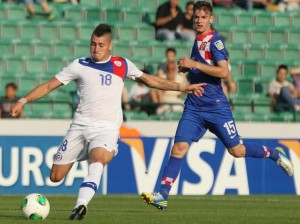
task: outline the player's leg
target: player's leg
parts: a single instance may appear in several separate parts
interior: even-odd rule
[[[293,175],[293,168],[291,162],[287,158],[282,148],[277,148],[273,149],[267,146],[263,145],[253,142],[249,142],[242,144],[240,142],[240,138],[238,134],[234,120],[232,117],[231,112],[228,113],[219,117],[216,113],[214,116],[214,119],[210,119],[209,124],[209,130],[217,136],[221,140],[228,150],[231,155],[237,158],[245,157],[262,158],[269,158],[278,163],[290,177]]]
[[[178,126],[175,137],[174,144],[172,148],[170,157],[166,167],[164,169],[160,188],[158,193],[155,192],[151,194],[145,192],[141,195],[145,202],[149,204],[153,205],[159,209],[167,209],[167,202],[171,188],[173,184],[178,176],[182,165],[182,161],[186,154],[190,145],[193,141],[197,141],[206,133],[206,128],[203,123],[200,117],[187,110],[185,110],[181,119]]]
[[[72,167],[73,163],[68,163],[70,164],[60,164],[62,165],[57,164],[53,164],[50,173],[50,180],[53,182],[58,182],[62,180],[67,174],[71,168]]]
[[[76,205],[71,214],[70,217],[71,220],[78,220],[83,219],[87,212],[87,206],[95,194],[98,189],[103,171],[103,169],[113,158],[115,154],[115,150],[109,151],[104,148],[98,147],[91,150],[90,155],[90,163],[88,171],[88,175],[83,181],[80,187],[77,200]]]
[[[80,187],[77,200],[76,205],[71,214],[70,217],[71,220],[83,219],[87,212],[87,206],[95,194],[99,186],[104,167],[110,162],[117,153],[117,143],[119,134],[118,130],[114,130],[110,131],[108,130],[102,131],[96,128],[87,131],[87,139],[89,142],[89,151],[90,163],[87,177],[83,181]]]

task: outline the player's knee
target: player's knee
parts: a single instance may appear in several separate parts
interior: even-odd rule
[[[171,155],[175,157],[183,158],[185,155],[188,149],[189,145],[190,144],[183,142],[179,142],[181,143],[175,143],[172,148]]]
[[[240,158],[245,156],[245,154],[241,148],[239,147],[234,147],[236,148],[232,148],[228,149],[228,151],[232,156],[236,158]]]
[[[56,172],[51,172],[50,176],[50,180],[53,182],[59,182],[65,177],[61,175],[60,175]]]

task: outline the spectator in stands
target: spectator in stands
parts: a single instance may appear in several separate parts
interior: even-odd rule
[[[176,59],[177,53],[175,48],[169,47],[171,48],[167,48],[166,51],[165,55],[166,57],[166,62],[163,62],[158,65],[157,71],[157,75],[161,77],[167,73],[167,66],[166,66],[168,62],[176,62]]]
[[[130,102],[141,104],[136,107],[133,106],[133,108],[147,112],[148,115],[157,113],[156,112],[157,106],[162,100],[161,99],[161,92],[153,89],[151,90],[145,85],[144,84],[139,82],[135,82],[132,86],[129,92],[129,98]],[[150,73],[146,70],[140,70],[146,73]]]
[[[300,0],[280,0],[278,3],[278,10],[282,12],[288,11],[299,10],[299,6]]]
[[[213,5],[214,7],[218,7],[228,9],[238,8],[240,7],[236,4],[235,4],[233,0],[213,0]]]
[[[193,24],[193,5],[194,5],[193,1],[188,1],[186,4],[186,11],[183,18],[183,25],[180,33],[181,39],[189,41],[194,41],[196,36],[195,29],[194,31]]]
[[[296,89],[293,84],[289,82],[286,80],[288,73],[288,67],[285,65],[281,65],[277,68],[276,75],[277,73],[276,79],[275,79],[270,82],[269,89],[269,95],[271,98],[272,102],[274,105],[274,111],[277,112],[288,111],[292,111],[294,108],[296,111],[300,111],[300,99],[298,98],[298,94]]]
[[[53,20],[55,17],[56,16],[52,13],[47,1],[48,0],[36,0],[35,2],[41,5],[42,9],[43,9],[44,13],[36,13],[35,10],[34,5],[34,1],[32,0],[24,0],[25,3],[28,10],[30,14],[30,18],[33,18],[35,14],[36,15],[46,16],[48,19],[49,20]]]
[[[176,38],[180,38],[177,31],[178,31],[182,28],[183,18],[183,14],[181,10],[178,5],[179,0],[168,0],[170,1],[164,3],[158,7],[156,15],[156,19],[155,23],[156,27],[156,38],[160,40],[175,40]]]
[[[174,111],[175,112],[182,112],[183,110],[183,105],[184,101],[183,98],[184,94],[180,93],[177,93],[173,91],[160,91],[162,95],[161,99],[162,99],[161,103],[167,103],[160,106],[157,110],[157,114],[162,114],[168,112]],[[187,80],[185,74],[181,73],[178,73],[178,69],[177,65],[175,61],[172,61],[167,63],[167,72],[165,76],[164,76],[167,80],[180,83],[184,83],[187,84]],[[177,105],[167,105],[168,103],[175,104]]]
[[[127,111],[131,109],[129,102],[129,97],[127,88],[124,86],[122,92],[122,109]]]
[[[10,116],[10,110],[11,108],[20,98],[16,96],[17,90],[18,88],[16,84],[14,83],[8,83],[5,88],[5,96],[0,98],[0,118],[15,118]],[[24,118],[24,114],[22,110],[17,118]]]
[[[297,93],[297,97],[300,98],[300,67],[296,67],[298,68],[291,68],[291,73],[293,81],[293,83],[296,89]]]

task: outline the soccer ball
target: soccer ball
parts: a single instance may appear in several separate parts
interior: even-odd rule
[[[46,219],[46,218],[48,215],[50,210],[50,206],[49,202],[45,196],[41,194],[35,193],[34,193],[27,195],[21,202],[21,208],[23,216],[27,219],[37,220],[42,219]]]

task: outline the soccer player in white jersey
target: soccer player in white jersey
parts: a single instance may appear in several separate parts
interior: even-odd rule
[[[11,116],[17,116],[22,110],[23,105],[28,102],[31,102],[43,97],[53,90],[74,80],[77,84],[77,91],[79,98],[79,104],[72,123],[55,156],[50,176],[51,181],[58,182],[62,180],[71,168],[74,162],[89,159],[90,163],[88,171],[88,175],[83,181],[80,187],[76,205],[70,216],[71,220],[83,219],[87,212],[87,205],[94,195],[99,185],[104,166],[109,163],[118,152],[118,147],[117,143],[119,136],[119,128],[122,122],[121,95],[124,84],[124,79],[127,77],[143,83],[147,86],[163,90],[168,90],[181,91],[193,94],[200,97],[203,93],[203,84],[187,85],[168,81],[159,77],[146,74],[140,71],[132,62],[125,58],[110,55],[113,46],[112,42],[111,29],[107,24],[101,24],[96,27],[91,36],[90,51],[90,57],[77,59],[70,64],[48,81],[35,88],[23,98],[22,98],[11,108]]]

